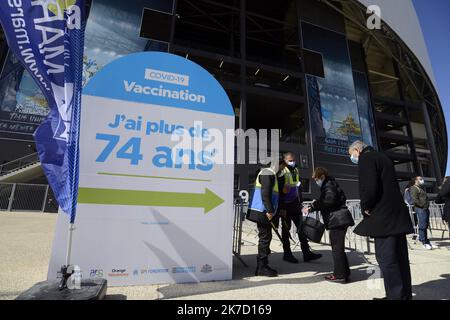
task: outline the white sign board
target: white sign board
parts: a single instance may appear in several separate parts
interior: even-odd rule
[[[111,286],[208,281],[232,279],[232,237],[233,215],[234,139],[231,135],[231,148],[227,148],[226,136],[234,133],[234,114],[230,101],[220,84],[205,70],[189,60],[168,53],[146,52],[129,55],[117,60],[108,65],[92,78],[83,92],[80,146],[80,172],[78,206],[72,248],[71,263],[80,266],[84,278],[104,277]],[[59,214],[48,277],[54,279],[65,260],[68,224],[67,214]]]

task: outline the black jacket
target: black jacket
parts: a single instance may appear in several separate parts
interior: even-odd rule
[[[313,201],[312,206],[312,211],[321,211],[325,225],[328,229],[328,224],[329,218],[331,213],[345,207],[346,203],[346,197],[344,192],[332,176],[326,178],[321,187],[321,193],[319,199]]]
[[[280,189],[280,182],[281,179],[272,174],[268,175],[264,174],[259,176],[260,181],[261,185],[261,193],[263,202],[266,212],[275,213],[275,207],[279,205],[272,203],[272,197],[273,187],[276,179],[278,179],[279,187]],[[251,221],[258,223],[269,223],[265,213],[263,213],[250,209],[247,214],[246,218]]]
[[[442,219],[448,223],[450,220],[450,179],[444,183],[439,192],[438,197],[441,201],[445,202]]]
[[[355,233],[362,236],[379,237],[384,237],[402,234],[409,234],[414,232],[412,223],[408,209],[403,199],[396,177],[395,169],[391,160],[385,154],[375,151],[372,147],[367,147],[362,152],[359,158],[358,172],[359,178],[359,188],[361,203],[361,208],[364,218],[354,229]],[[364,214],[365,210],[369,210],[370,216]]]

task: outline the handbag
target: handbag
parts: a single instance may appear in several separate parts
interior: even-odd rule
[[[336,211],[334,211],[329,214],[327,226],[328,229],[337,229],[335,228],[354,226],[355,224],[351,213],[346,206]]]
[[[300,233],[310,240],[316,243],[320,243],[322,237],[325,231],[325,226],[320,220],[309,217],[310,213],[305,217],[303,217],[303,221],[298,232]]]

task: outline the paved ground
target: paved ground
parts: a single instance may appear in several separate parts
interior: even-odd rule
[[[282,261],[281,247],[279,241],[273,241],[271,263],[281,274],[278,278],[253,277],[257,239],[254,233],[247,234],[254,228],[249,223],[244,234],[244,245],[242,249],[242,258],[250,267],[244,267],[240,261],[235,258],[233,280],[195,284],[184,284],[122,287],[108,288],[107,299],[357,299],[370,299],[375,296],[382,297],[384,293],[382,282],[377,276],[374,256],[354,251],[348,253],[352,267],[352,283],[342,285],[323,281],[323,277],[331,271],[332,265],[329,247],[315,244],[311,247],[325,256],[319,262],[310,263],[288,264]],[[56,218],[55,214],[19,213],[7,213],[1,212],[0,220],[0,299],[13,299],[19,294],[37,282],[45,280],[46,276]],[[411,242],[410,256],[415,299],[450,299],[450,238],[435,239],[434,243],[440,246],[437,250],[427,251]],[[301,260],[300,252],[295,253]]]

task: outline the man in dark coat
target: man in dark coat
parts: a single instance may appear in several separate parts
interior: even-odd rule
[[[353,163],[358,164],[359,187],[363,219],[354,230],[357,235],[375,238],[375,248],[377,260],[383,275],[386,294],[386,299],[393,300],[408,300],[412,298],[411,276],[406,235],[414,232],[412,222],[397,181],[393,163],[385,154],[378,152],[361,141],[356,141],[350,146],[349,151]]]

